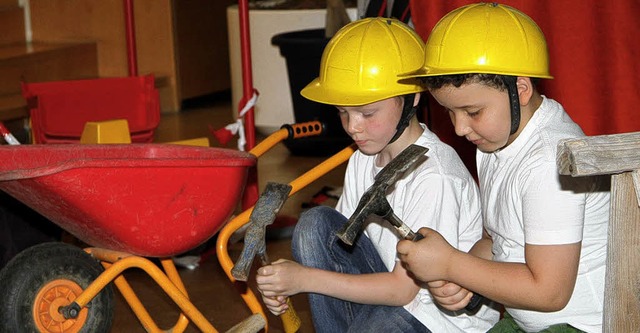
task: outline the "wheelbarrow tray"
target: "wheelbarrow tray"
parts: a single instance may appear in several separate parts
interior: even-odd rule
[[[88,145],[70,144],[0,146],[0,188],[89,245],[150,257],[167,257],[185,252],[203,243],[217,232],[232,215],[243,192],[249,168],[255,165],[256,159],[254,155],[229,149],[159,144]]]

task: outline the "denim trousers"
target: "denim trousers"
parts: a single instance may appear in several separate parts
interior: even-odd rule
[[[347,274],[366,274],[382,272],[388,272],[372,243],[366,236],[362,235],[356,238],[353,246],[347,246],[335,235],[347,221],[347,218],[333,208],[322,206],[318,206],[308,210],[301,215],[293,233],[292,244],[292,251],[294,259],[299,263],[305,266]],[[315,330],[319,333],[326,332],[330,333],[343,332],[430,332],[425,326],[401,306],[372,305],[355,303],[311,292],[308,296]]]

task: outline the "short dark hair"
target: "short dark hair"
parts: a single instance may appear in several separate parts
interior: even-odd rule
[[[447,85],[451,85],[457,88],[467,83],[480,83],[497,89],[503,91],[508,90],[504,79],[505,75],[476,73],[470,73],[466,74],[456,74],[436,76],[424,77],[421,78],[428,89],[438,89]],[[532,83],[535,87],[539,80],[538,78],[531,78]]]
[[[457,88],[467,83],[481,83],[500,90],[506,90],[507,88],[502,75],[492,74],[469,73],[467,74],[456,74],[436,76],[424,77],[422,78],[424,83],[428,89],[438,89],[444,86],[451,85]]]

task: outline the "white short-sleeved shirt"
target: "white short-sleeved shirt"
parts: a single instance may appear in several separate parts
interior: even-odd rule
[[[476,183],[455,151],[422,125],[424,132],[415,143],[429,148],[426,160],[397,181],[387,198],[396,215],[415,232],[422,227],[429,227],[438,231],[453,246],[467,252],[482,235],[482,224],[479,193]],[[444,312],[435,305],[427,289],[421,289],[415,299],[404,307],[433,332],[486,332],[498,320],[499,314],[494,309],[484,306],[473,316]],[[343,193],[337,205],[337,210],[348,217],[353,213],[361,197],[374,182],[374,178],[381,169],[375,165],[376,156],[369,156],[358,151],[350,158],[346,172]],[[393,227],[384,220],[368,223],[364,233],[370,238],[387,268],[391,272],[397,260],[396,245],[400,238]]]
[[[524,244],[547,245],[569,244],[583,241],[578,274],[573,294],[567,306],[561,311],[550,313],[513,309],[506,309],[525,331],[539,331],[552,324],[567,323],[586,332],[600,332],[602,328],[604,282],[609,204],[609,193],[601,177],[572,177],[559,175],[556,163],[557,145],[560,139],[585,136],[582,130],[570,118],[558,102],[544,97],[543,102],[516,140],[502,150],[492,153],[477,152],[477,162],[485,225],[493,240],[494,261],[525,263]]]

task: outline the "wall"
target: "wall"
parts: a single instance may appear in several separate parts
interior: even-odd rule
[[[184,99],[229,89],[229,71],[224,8],[235,1],[229,0],[190,0],[186,1],[164,0],[134,0],[134,13],[138,71],[139,75],[153,73],[158,79],[156,84],[160,92],[162,110],[166,112],[178,111]],[[53,42],[91,40],[97,40],[99,72],[100,77],[128,76],[128,67],[123,4],[123,0],[30,0],[33,40]]]
[[[278,33],[308,29],[323,28],[325,24],[326,9],[297,9],[295,10],[250,10],[249,15],[253,84],[260,94],[254,112],[256,130],[263,134],[268,134],[280,128],[281,125],[294,122],[293,109],[285,59],[280,54],[279,48],[271,44],[271,38]],[[229,51],[231,70],[231,82],[233,109],[237,114],[237,107],[242,96],[243,92],[240,41],[240,27],[238,15],[238,7],[234,5],[227,8],[227,15],[229,38]],[[348,13],[353,21],[356,16],[356,8],[349,8]]]

